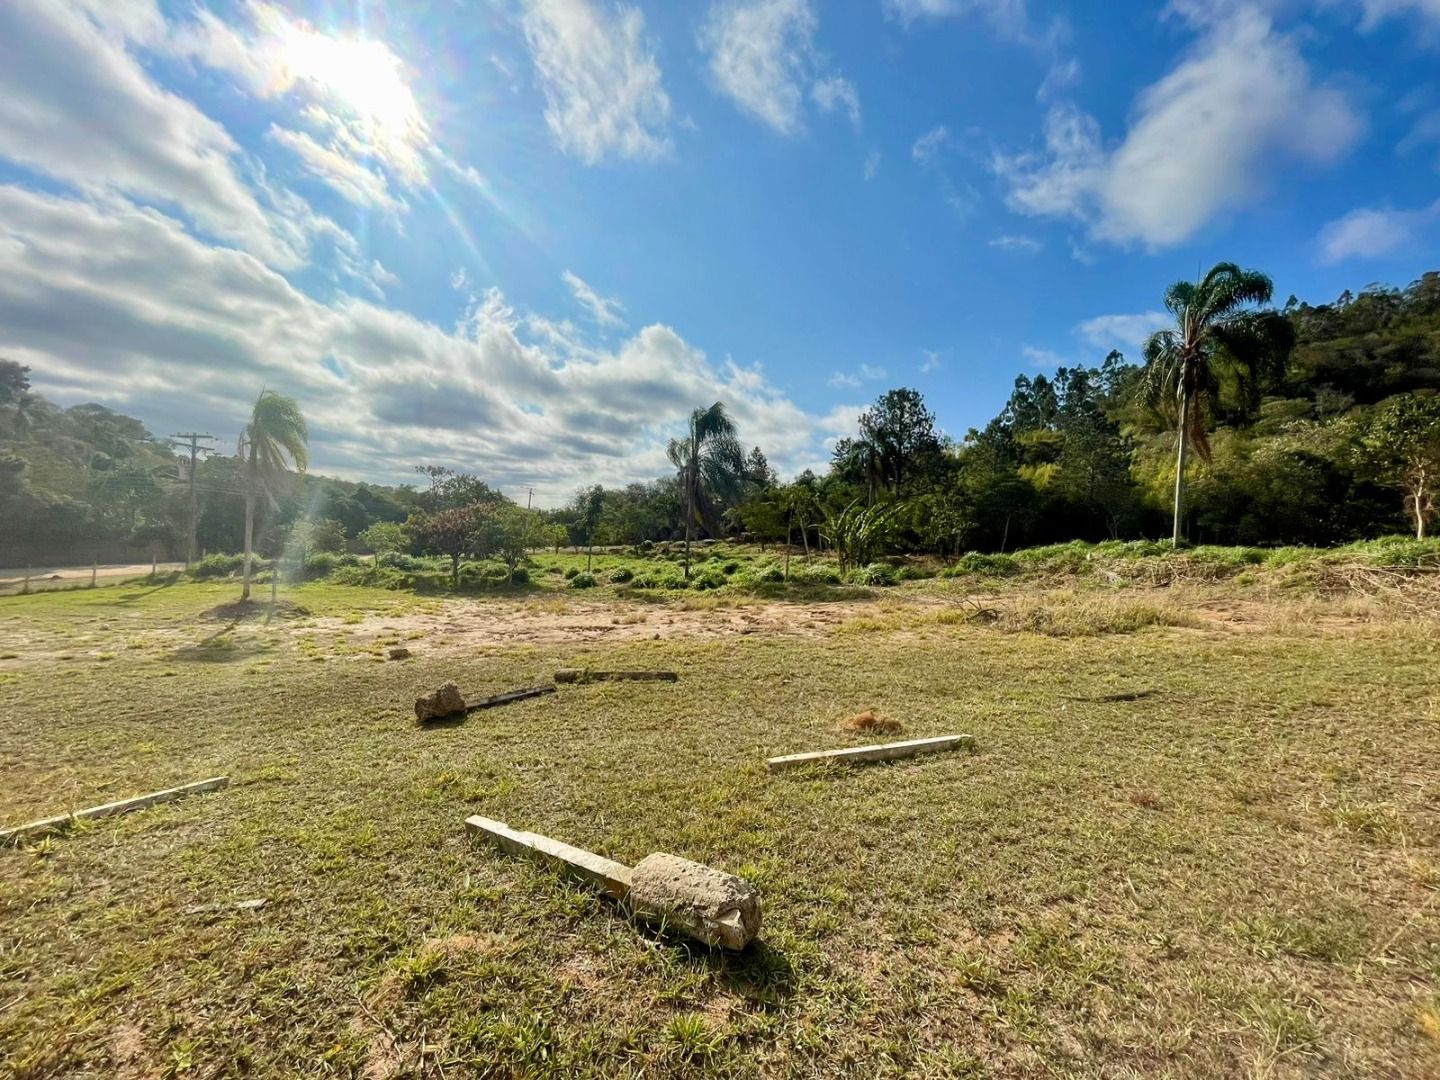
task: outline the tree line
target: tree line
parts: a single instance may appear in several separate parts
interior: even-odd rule
[[[1402,530],[1424,537],[1436,515],[1440,477],[1440,273],[1430,272],[1404,289],[1375,286],[1316,307],[1293,298],[1276,310],[1269,279],[1257,272],[1222,263],[1196,282],[1178,282],[1163,294],[1175,325],[1151,336],[1135,363],[1115,351],[1090,366],[1061,367],[1052,375],[1020,376],[999,414],[959,439],[944,435],[920,392],[904,387],[884,392],[860,417],[855,434],[836,443],[828,468],[781,481],[758,446],[748,451],[722,402],[699,406],[667,448],[673,473],[618,488],[585,487],[558,509],[527,511],[474,475],[431,465],[417,466],[418,483],[393,486],[348,482],[306,474],[304,419],[298,404],[270,391],[258,398],[237,453],[208,454],[198,465],[196,537],[202,550],[277,555],[285,549],[424,553],[447,557],[456,581],[464,559],[495,558],[515,572],[526,551],[545,546],[643,545],[739,536],[801,549],[830,548],[848,565],[903,551],[949,556],[1067,540],[1169,536],[1177,542],[1326,545]],[[184,459],[137,421],[95,404],[60,409],[30,389],[28,368],[0,360],[0,563],[8,543],[86,558],[85,548],[103,541],[177,549],[190,526]]]

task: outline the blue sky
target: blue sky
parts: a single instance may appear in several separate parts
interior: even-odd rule
[[[583,0],[335,0],[319,3],[0,0],[0,353],[32,365],[39,389],[65,403],[94,399],[142,417],[157,431],[208,429],[229,443],[262,385],[297,396],[312,421],[314,468],[353,477],[402,480],[414,462],[445,462],[557,503],[581,484],[649,478],[666,470],[662,448],[689,408],[721,398],[784,473],[821,464],[867,402],[891,386],[917,386],[955,437],[996,413],[1016,375],[1099,360],[1114,346],[1134,356],[1168,282],[1225,258],[1268,271],[1278,291],[1319,302],[1372,281],[1407,284],[1440,254],[1440,2],[1431,0],[1185,0],[1077,5],[1030,0],[723,0],[680,4]]]

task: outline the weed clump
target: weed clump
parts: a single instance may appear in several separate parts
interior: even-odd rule
[[[891,733],[900,731],[903,727],[899,721],[879,713],[872,709],[869,709],[840,721],[839,727],[841,731],[856,733]]]

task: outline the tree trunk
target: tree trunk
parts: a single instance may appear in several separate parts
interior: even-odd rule
[[[452,554],[452,588],[458,590],[458,572],[460,561],[460,556]]]
[[[256,478],[255,474],[256,462],[255,452],[252,444],[248,466],[245,499],[244,542],[242,573],[242,601],[248,601],[251,596],[252,561]]]
[[[1174,501],[1172,547],[1178,548],[1182,540],[1185,490],[1185,472],[1189,450],[1188,422],[1189,399],[1182,393],[1180,401],[1180,414],[1178,430],[1177,471],[1174,493]]]
[[[593,555],[593,540],[587,547],[587,573],[591,572],[592,559]]]
[[[787,528],[785,544],[783,579],[788,583],[788,573],[793,526],[791,516],[787,514]]]
[[[691,568],[690,557],[690,550],[692,527],[694,512],[694,474],[692,470],[687,468],[686,487],[686,503],[684,553],[684,578],[689,581]]]

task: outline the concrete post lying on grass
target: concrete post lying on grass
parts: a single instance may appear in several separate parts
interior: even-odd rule
[[[555,868],[596,888],[617,900],[623,900],[630,891],[632,871],[628,866],[536,833],[513,830],[504,823],[476,815],[466,819],[466,828],[473,835],[481,836],[510,854],[529,858]]]
[[[36,838],[61,830],[74,821],[110,817],[182,798],[187,795],[218,790],[228,787],[229,777],[221,776],[182,786],[49,818],[6,830],[0,830],[0,845]]]
[[[938,737],[825,751],[789,755],[767,759],[767,770],[773,773],[818,763],[858,764],[909,757],[922,754],[950,751],[962,747],[973,749],[974,741],[971,735],[950,735]]]
[[[654,681],[673,682],[678,681],[678,673],[671,671],[624,670],[616,671],[600,671],[585,669],[561,669],[554,674],[554,682],[567,684],[606,681]]]
[[[737,950],[743,949],[759,932],[761,917],[758,890],[744,879],[674,855],[656,853],[646,857],[633,870],[631,888],[627,903],[632,913],[646,921],[673,928],[708,945]]]
[[[745,880],[704,865],[662,852],[645,857],[633,870],[628,866],[541,835],[509,829],[506,824],[476,815],[466,819],[467,830],[488,840],[509,853],[534,859],[585,882],[626,906],[636,917],[669,930],[678,931],[705,944],[736,950],[742,949],[758,934],[762,917],[758,890]]]

